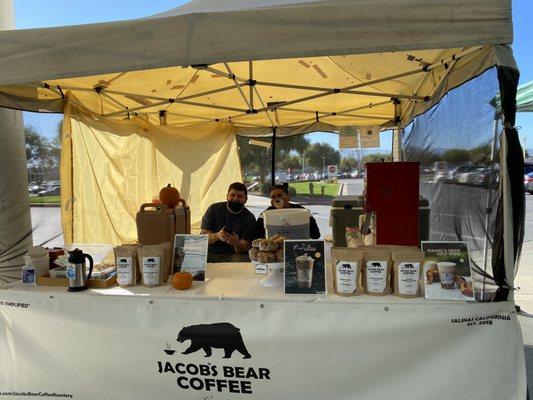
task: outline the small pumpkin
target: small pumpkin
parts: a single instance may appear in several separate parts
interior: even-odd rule
[[[169,183],[168,185],[160,190],[159,197],[161,204],[166,205],[171,208],[177,206],[181,202],[180,195],[179,191]]]
[[[172,280],[171,281],[174,288],[178,290],[185,290],[189,289],[192,285],[193,281],[193,277],[190,273],[185,271],[180,271],[182,272],[177,272],[172,276]]]

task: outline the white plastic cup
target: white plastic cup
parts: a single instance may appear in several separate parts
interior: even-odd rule
[[[453,289],[455,284],[455,277],[456,263],[452,262],[437,262],[437,266],[439,273],[441,284],[442,289]]]

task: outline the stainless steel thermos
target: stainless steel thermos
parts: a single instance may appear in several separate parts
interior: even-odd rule
[[[93,260],[91,256],[83,253],[81,249],[76,249],[69,251],[68,264],[66,274],[69,281],[69,286],[68,291],[73,292],[86,290],[88,287],[87,283],[91,276],[93,268]],[[90,265],[88,274],[86,276],[85,259],[88,259]]]

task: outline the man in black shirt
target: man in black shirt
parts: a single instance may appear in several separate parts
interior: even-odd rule
[[[201,233],[209,235],[208,262],[231,262],[250,261],[247,252],[254,237],[255,233],[255,218],[251,212],[244,207],[247,200],[247,189],[245,185],[239,182],[235,182],[229,186],[227,196],[227,201],[213,204],[208,209],[202,218],[201,229]]]

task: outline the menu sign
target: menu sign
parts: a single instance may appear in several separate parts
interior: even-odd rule
[[[326,294],[326,288],[324,242],[320,240],[285,240],[284,245],[285,273],[285,294]]]
[[[451,300],[463,300],[470,301],[474,300],[473,283],[470,262],[468,246],[466,242],[431,242],[427,241],[420,244],[425,256],[424,274],[425,290],[425,299]]]
[[[205,270],[207,261],[208,245],[208,235],[177,234],[175,235],[174,250],[174,256],[173,273],[181,271],[188,271],[193,277],[193,279],[201,281],[205,280]]]

